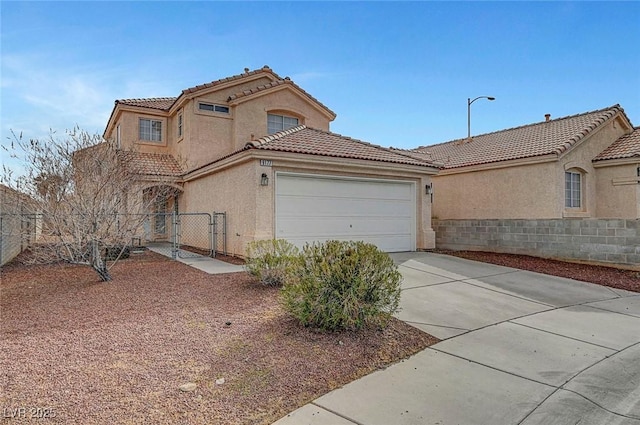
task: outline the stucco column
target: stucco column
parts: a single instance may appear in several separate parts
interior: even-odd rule
[[[420,227],[417,230],[417,244],[416,248],[419,250],[430,249],[435,249],[435,232],[432,228],[431,224],[432,204],[432,194],[428,194],[426,189],[429,184],[430,190],[433,194],[433,187],[431,178],[427,176],[420,179],[418,190],[418,212],[420,215],[418,222]]]

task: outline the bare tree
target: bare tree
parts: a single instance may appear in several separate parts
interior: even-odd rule
[[[3,164],[3,183],[29,197],[33,208],[41,218],[38,242],[32,246],[32,257],[36,262],[63,261],[92,267],[103,281],[111,280],[110,269],[135,237],[139,235],[149,212],[156,202],[172,194],[174,189],[157,177],[151,186],[139,172],[135,162],[136,152],[120,150],[114,143],[76,128],[60,139],[52,132],[46,140],[26,140],[14,134],[9,146],[2,146],[22,163],[20,173]],[[117,252],[115,260],[106,260]],[[144,191],[148,185],[153,188]]]

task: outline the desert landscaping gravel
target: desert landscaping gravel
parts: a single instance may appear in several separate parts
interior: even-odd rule
[[[7,423],[114,424],[269,424],[315,398],[354,379],[398,361],[436,342],[434,338],[395,319],[385,330],[372,329],[358,333],[324,333],[301,327],[282,311],[278,303],[278,290],[261,286],[245,273],[210,275],[150,252],[119,262],[113,269],[113,282],[101,283],[90,269],[73,265],[25,266],[15,262],[1,269],[0,296],[1,328],[0,353],[0,414]]]
[[[640,264],[635,267],[625,266],[618,267],[595,264],[578,263],[534,257],[525,255],[509,254],[474,251],[457,251],[439,250],[435,252],[488,263],[557,276],[635,292],[640,292]]]

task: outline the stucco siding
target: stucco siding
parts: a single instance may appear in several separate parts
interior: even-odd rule
[[[608,166],[595,168],[596,180],[596,214],[598,218],[618,218],[635,219],[640,218],[640,178],[637,171],[640,166],[640,160],[636,163],[632,163]]]
[[[595,157],[625,133],[625,129],[617,120],[613,120],[600,128],[587,138],[560,157],[559,161],[560,167],[559,172],[563,174],[566,170],[575,169],[583,170],[583,203],[580,211],[583,217],[598,217],[597,212],[598,197],[602,195],[597,189],[597,181],[598,175],[592,161]],[[618,208],[628,208],[630,199],[619,199]],[[571,211],[565,210],[564,216],[572,216]]]
[[[241,149],[247,142],[267,135],[267,113],[272,113],[297,117],[300,125],[327,131],[329,130],[329,118],[311,105],[308,100],[287,88],[282,89],[238,104],[235,108],[235,117],[233,125],[234,150]]]
[[[557,170],[557,163],[543,163],[539,164],[523,165],[506,168],[483,170],[464,173],[433,176],[434,190],[433,216],[442,219],[524,218],[553,218],[561,216],[561,190],[563,183]]]
[[[180,212],[227,212],[227,250],[234,255],[243,255],[246,243],[256,238],[256,216],[265,212],[258,210],[258,200],[260,189],[269,189],[260,186],[259,175],[259,168],[256,161],[251,161],[231,167],[198,179],[185,183],[185,189],[179,200]]]

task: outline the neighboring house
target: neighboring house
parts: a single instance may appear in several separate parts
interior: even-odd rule
[[[409,251],[435,247],[435,234],[431,227],[431,203],[425,189],[438,170],[431,160],[384,148],[330,132],[329,127],[336,114],[288,78],[282,78],[266,67],[183,90],[178,97],[117,100],[104,133],[105,138],[114,139],[125,151],[132,147],[140,172],[149,180],[148,191],[155,185],[170,185],[176,189],[176,196],[158,204],[155,212],[227,212],[227,250],[236,255],[244,255],[246,243],[257,239],[284,238],[299,244],[330,239],[358,239],[374,243],[386,251]],[[159,222],[151,227],[161,232],[166,228]],[[162,239],[163,234],[156,234],[149,239]]]
[[[551,120],[549,115],[541,122],[435,145],[422,147],[409,151],[415,157],[440,162],[444,168],[433,179],[434,190],[433,215],[437,220],[438,247],[458,249],[481,249],[612,262],[640,263],[640,231],[638,227],[640,216],[640,129],[634,127],[619,104],[599,110]]]

